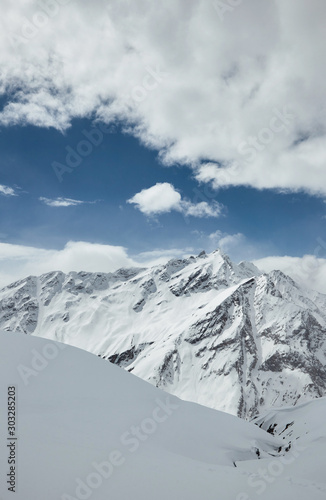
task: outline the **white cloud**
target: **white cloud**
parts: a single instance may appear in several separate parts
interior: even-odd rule
[[[47,272],[58,270],[67,273],[71,271],[102,272],[112,272],[122,267],[147,267],[165,263],[172,258],[180,258],[188,256],[195,252],[193,248],[176,249],[157,249],[152,251],[139,253],[138,255],[130,256],[125,248],[118,246],[95,244],[84,242],[71,242],[67,243],[62,250],[51,250],[0,242],[0,288],[20,279],[25,278],[30,275],[40,275]]]
[[[100,272],[111,272],[116,270],[121,267],[132,267],[138,265],[135,261],[127,255],[126,251],[123,247],[117,246],[94,244],[86,242],[70,242],[61,250],[49,250],[4,243],[0,243],[0,286],[4,286],[16,280],[32,275],[39,275],[50,271],[59,270],[66,272],[75,271]]]
[[[276,256],[267,257],[254,261],[254,264],[260,269],[265,272],[269,272],[276,269],[280,270],[291,277],[297,282],[307,288],[315,290],[326,294],[326,258],[319,258],[314,255],[305,255],[304,257]]]
[[[210,251],[220,248],[225,253],[235,262],[239,262],[244,260],[251,261],[254,259],[266,254],[268,250],[267,247],[263,249],[261,244],[249,241],[245,235],[241,233],[231,234],[218,230],[212,233],[207,236],[204,232],[201,236],[204,248]]]
[[[42,22],[40,2],[36,0],[2,0],[0,26],[0,59],[1,73],[0,92],[10,91],[10,101],[0,113],[0,123],[7,125],[26,123],[65,130],[74,118],[94,116],[109,123],[121,119],[147,146],[159,149],[165,162],[177,162],[192,166],[201,181],[212,181],[215,186],[246,185],[258,188],[303,189],[311,193],[326,194],[326,126],[325,97],[324,30],[326,3],[322,0],[280,0],[240,2],[238,6],[233,5],[222,15],[211,0],[167,0],[153,4],[152,0],[95,0],[91,2],[52,2],[53,10]]]
[[[227,234],[218,230],[215,232],[210,234],[209,237],[210,241],[213,243],[214,247],[219,247],[222,251],[227,253],[235,247],[237,247],[245,242],[245,236],[241,233],[231,234]]]
[[[3,185],[0,184],[0,194],[7,196],[17,196],[17,195],[14,189],[10,187]]]
[[[44,197],[40,197],[39,200],[43,202],[45,204],[51,207],[64,207],[75,206],[87,203],[92,203],[94,202],[89,202],[67,198],[64,198],[60,197],[55,199],[51,199]]]
[[[187,216],[200,217],[198,218],[207,217],[218,217],[222,214],[223,206],[217,202],[213,200],[210,205],[208,202],[204,202],[194,203],[184,200],[180,204],[180,211],[184,213]]]
[[[219,248],[230,257],[232,261],[238,263],[242,261],[247,261],[252,262],[265,256],[273,254],[275,251],[274,245],[270,242],[266,242],[256,241],[249,238],[244,234],[240,232],[231,234],[217,229],[214,233],[208,234],[202,231],[193,231],[193,232],[202,248],[206,249],[207,252],[211,252]]]
[[[199,252],[197,250],[191,247],[180,249],[176,248],[170,249],[158,249],[150,251],[140,253],[134,257],[136,261],[147,267],[153,266],[166,263],[168,260],[178,258],[186,258]]]
[[[169,183],[157,183],[157,184],[134,195],[131,199],[127,200],[128,203],[135,204],[140,211],[146,215],[156,215],[164,213],[168,213],[174,210],[182,213],[186,216],[200,217],[220,217],[222,210],[222,205],[214,201],[210,204],[204,201],[199,203],[193,203],[188,200],[183,200],[179,192],[175,189],[173,185]]]
[[[158,183],[148,189],[144,189],[128,200],[128,203],[135,204],[141,212],[147,215],[166,213],[179,208],[181,200],[181,196],[170,183]]]

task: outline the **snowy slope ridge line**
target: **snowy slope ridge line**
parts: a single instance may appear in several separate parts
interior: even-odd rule
[[[147,269],[122,269],[114,273],[71,273],[53,272],[38,277],[30,277],[10,285],[0,291],[0,327],[7,331],[20,332],[55,340],[84,349],[116,364],[158,387],[185,400],[192,401],[249,419],[273,405],[280,406],[294,405],[326,395],[326,296],[303,288],[281,272],[261,273],[253,264],[245,262],[236,265],[225,255],[218,250],[208,255],[203,253],[196,257],[170,260],[167,264]]]
[[[93,500],[158,499],[215,500],[219,498],[226,500],[255,498],[263,480],[269,479],[265,486],[263,500],[271,500],[276,498],[322,500],[325,494],[324,471],[325,447],[325,420],[319,415],[318,432],[305,439],[305,450],[285,466],[285,458],[291,457],[291,452],[285,452],[288,440],[273,435],[253,424],[228,414],[183,401],[167,394],[127,372],[82,350],[43,339],[18,333],[0,332],[0,387],[1,399],[6,400],[9,385],[16,390],[16,426],[18,440],[16,450],[15,479],[17,500],[78,500],[88,498]],[[6,411],[0,411],[0,418],[0,498],[10,498],[4,478],[8,468],[7,427]],[[312,417],[317,418],[315,402],[291,411],[290,418],[297,422],[305,418],[307,424],[305,431],[312,431]],[[287,469],[275,477],[276,464]],[[36,372],[25,379],[27,367]]]

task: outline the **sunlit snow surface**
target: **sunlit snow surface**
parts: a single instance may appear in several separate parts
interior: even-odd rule
[[[226,414],[192,403],[187,403],[167,394],[127,372],[93,355],[73,347],[63,346],[47,340],[18,333],[2,332],[0,336],[1,363],[0,367],[1,421],[0,457],[1,461],[0,498],[23,500],[70,500],[74,499],[115,500],[184,500],[225,500],[274,499],[301,500],[325,499],[326,486],[324,482],[326,459],[326,400],[322,399],[294,409],[277,411],[265,417],[263,426],[278,423],[276,437],[255,425]],[[15,494],[7,491],[7,386],[16,386],[17,457],[16,470],[17,486]],[[107,465],[108,478],[95,471],[104,461]],[[293,421],[292,436],[288,427],[285,437],[281,434],[282,428]],[[268,479],[262,479],[261,473],[265,468]],[[288,452],[283,451],[292,441],[292,449]],[[141,437],[135,437],[134,431],[138,428]],[[84,489],[77,489],[82,483]],[[289,463],[283,464],[285,457]]]

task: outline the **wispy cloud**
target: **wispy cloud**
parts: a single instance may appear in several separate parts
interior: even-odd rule
[[[216,230],[212,233],[207,233],[204,231],[194,230],[192,231],[193,239],[193,244],[198,248],[204,249],[208,252],[212,252],[218,248],[230,257],[232,261],[239,262],[244,260],[249,261],[253,261],[261,258],[267,255],[271,255],[275,252],[275,248],[271,242],[263,242],[251,239],[241,232],[235,233],[230,233],[220,230]]]
[[[0,194],[7,196],[18,196],[16,192],[13,188],[3,185],[0,184]]]
[[[172,184],[168,183],[158,183],[148,189],[144,189],[135,195],[126,202],[134,205],[143,213],[149,216],[167,213],[174,211],[180,212],[185,216],[190,216],[202,218],[205,217],[219,217],[222,212],[223,206],[216,201],[208,202],[193,203],[190,201],[182,198],[180,193],[176,190]]]
[[[223,251],[227,253],[240,246],[242,246],[245,244],[246,240],[245,236],[241,233],[231,234],[224,233],[218,229],[216,232],[209,234],[209,240],[211,241],[215,248],[218,247]]]
[[[59,197],[54,199],[50,199],[45,197],[40,197],[39,200],[48,206],[53,207],[64,207],[75,206],[85,204],[96,203],[95,201],[91,201],[91,202],[66,198]]]
[[[139,263],[139,265],[143,265],[147,267],[152,266],[163,264],[167,262],[168,260],[178,258],[187,258],[191,255],[195,255],[198,250],[192,247],[188,247],[184,248],[174,248],[166,249],[162,248],[156,249],[150,251],[142,252],[132,257]]]

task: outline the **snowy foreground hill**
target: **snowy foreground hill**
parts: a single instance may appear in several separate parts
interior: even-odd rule
[[[244,262],[237,266],[218,250],[209,255],[202,253],[198,256],[182,260],[172,260],[166,264],[147,269],[123,269],[111,274],[54,272],[38,277],[30,277],[8,286],[0,291],[0,327],[7,331],[15,331],[44,337],[82,348],[116,364],[158,387],[185,400],[192,401],[249,419],[269,407],[293,405],[326,395],[326,296],[303,288],[279,271],[263,274],[252,264]]]
[[[274,410],[256,421],[262,428],[239,418],[192,403],[185,402],[167,394],[127,372],[87,352],[47,340],[17,333],[0,332],[0,385],[1,401],[0,424],[0,498],[23,500],[109,500],[150,500],[200,500],[249,500],[253,499],[324,500],[326,493],[325,475],[326,449],[325,398],[292,409]],[[8,438],[7,411],[7,388],[14,396],[15,413],[14,434]],[[9,457],[15,462],[9,467]]]

